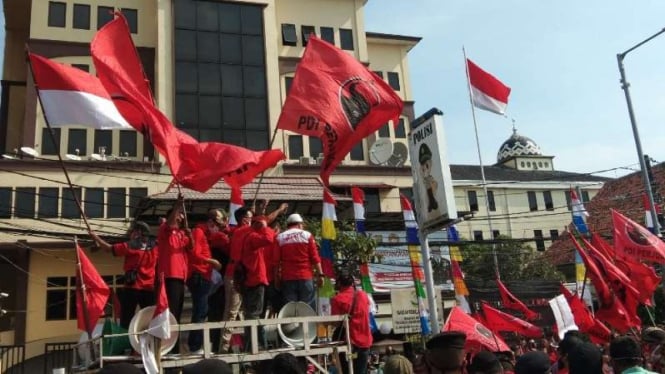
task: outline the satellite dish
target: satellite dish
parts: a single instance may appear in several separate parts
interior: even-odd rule
[[[22,152],[27,155],[34,157],[39,157],[39,152],[38,152],[34,149],[30,147],[25,146],[20,148],[21,152]]]
[[[2,157],[2,158],[7,159],[9,159],[14,160],[18,158],[12,155],[7,154],[3,154]]]
[[[80,161],[81,159],[81,157],[77,155],[70,154],[66,154],[66,156],[65,157],[70,160],[76,161]]]
[[[387,138],[378,138],[370,148],[369,153],[369,158],[371,163],[375,165],[382,165],[386,163],[392,155],[393,151],[393,143]]]
[[[101,161],[103,160],[102,156],[99,154],[94,153],[90,155],[90,158],[94,160]]]
[[[393,151],[388,161],[388,165],[396,167],[399,167],[404,165],[408,158],[408,150],[406,145],[400,142],[395,142]]]

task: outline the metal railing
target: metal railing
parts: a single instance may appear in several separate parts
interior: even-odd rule
[[[65,373],[70,373],[73,362],[73,355],[72,351],[76,348],[78,342],[60,342],[56,343],[46,343],[44,347],[44,374],[51,374],[54,368],[65,368]]]
[[[25,345],[0,345],[0,373],[23,374],[24,372],[23,362],[25,361]]]

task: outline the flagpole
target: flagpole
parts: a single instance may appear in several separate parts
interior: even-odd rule
[[[75,249],[76,253],[77,273],[80,284],[80,287],[78,287],[79,295],[82,301],[82,309],[84,321],[85,326],[88,339],[90,343],[90,351],[92,360],[94,360],[95,354],[92,341],[93,337],[92,334],[92,330],[89,324],[89,315],[87,307],[88,305],[87,300],[87,296],[85,290],[85,286],[82,269],[81,260],[80,260],[77,237],[74,236]]]
[[[484,169],[481,153],[475,109],[473,102],[473,95],[471,89],[469,72],[468,67],[468,62],[464,45],[463,47],[464,64],[467,78],[467,86],[469,94],[469,98],[472,111],[472,115],[474,127],[477,150],[481,174],[483,191],[485,196],[485,205],[487,213],[487,218],[490,234],[491,237],[494,231],[493,230],[489,205],[488,193]],[[496,245],[493,241],[492,246],[492,252],[496,277],[500,280],[500,275],[497,255],[496,250]]]
[[[255,206],[257,198],[262,182],[264,178],[265,170],[261,172],[259,179],[253,199],[253,206]],[[268,149],[269,150],[271,149],[276,138],[278,128],[279,127],[275,126]]]
[[[71,180],[65,164],[61,156],[60,146],[56,140],[45,110],[43,104],[41,97],[40,92],[30,60],[29,55],[30,51],[28,46],[26,44],[26,51],[28,55],[28,62],[33,80],[33,82],[43,116],[51,139],[57,151],[58,160],[63,171],[70,190],[74,200],[79,210],[81,216],[88,231],[88,232],[92,231],[86,215],[83,209],[80,199],[76,194]]]

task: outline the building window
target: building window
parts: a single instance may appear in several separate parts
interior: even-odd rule
[[[255,5],[223,2],[203,2],[191,0],[176,0],[174,9],[175,99],[175,122],[179,128],[200,141],[220,141],[253,149],[266,149],[269,143],[269,132],[264,38],[263,29],[263,7]],[[214,25],[216,19],[219,27]]]
[[[499,230],[493,230],[492,233],[493,238],[495,239],[499,238],[500,234],[501,235]]]
[[[390,136],[390,131],[389,127],[390,125],[391,124],[387,123],[385,124],[379,128],[378,132],[378,136],[380,137],[389,138]]]
[[[321,138],[309,136],[309,153],[311,157],[315,158],[319,157],[319,155],[323,153],[322,143],[320,139]]]
[[[68,188],[63,188],[62,198],[61,203],[61,218],[70,218],[75,219],[80,217],[80,211],[76,200],[77,198],[80,203],[81,199],[81,188],[74,188],[74,194],[72,194],[72,189]]]
[[[567,208],[569,211],[572,211],[572,199],[570,190],[566,190],[568,191],[565,191],[565,196],[566,200]]]
[[[383,81],[384,75],[382,71],[381,71],[373,71],[373,73],[380,77]]]
[[[130,9],[124,8],[120,10],[127,20],[128,25],[131,33],[133,34],[137,34],[138,32],[138,17],[137,10],[135,9]]]
[[[61,133],[61,128],[53,128],[50,130],[46,127],[42,128],[41,147],[41,155],[57,155],[59,151],[60,147]],[[53,137],[49,133],[49,131],[52,131]],[[54,144],[54,139],[55,141],[56,144]]]
[[[85,194],[84,207],[87,218],[104,218],[104,188],[85,188]]]
[[[129,188],[129,200],[130,216],[134,216],[135,211],[139,206],[141,200],[149,194],[147,188]]]
[[[582,190],[581,193],[582,203],[586,203],[590,201],[589,191]]]
[[[283,45],[290,46],[296,46],[297,44],[297,37],[296,28],[295,24],[283,24],[281,25],[282,31],[282,41]]]
[[[74,4],[73,19],[73,28],[77,29],[81,29],[90,30],[90,5],[78,4]]]
[[[34,218],[35,214],[35,199],[36,189],[33,187],[20,187],[16,188],[15,199],[14,208],[15,206],[14,216],[18,218]]]
[[[292,77],[285,77],[285,91],[288,96],[288,94],[291,88],[293,81],[294,78]]]
[[[2,187],[0,190],[0,218],[11,218],[12,196],[12,188],[8,187]]]
[[[114,7],[104,6],[98,6],[97,9],[97,28],[98,30],[102,28],[105,24],[113,20],[114,18],[114,13],[115,9]]]
[[[399,188],[399,194],[402,195],[406,196],[412,203],[413,199],[413,188]],[[415,209],[415,206],[414,207]]]
[[[487,196],[489,208],[489,211],[493,212],[496,211],[496,207],[494,193],[493,191],[488,190],[487,193],[488,194]]]
[[[340,34],[340,47],[344,50],[354,50],[353,31],[350,29],[341,29],[339,30]]]
[[[476,212],[479,210],[478,203],[477,195],[476,191],[470,190],[471,191],[467,191],[467,195],[469,204],[469,208],[471,212]]]
[[[335,38],[334,29],[331,27],[321,27],[320,29],[321,39],[333,45],[335,45]]]
[[[70,290],[75,290],[76,284],[75,279],[70,289],[69,284],[70,277],[48,277],[47,280],[46,305],[46,314],[45,318],[47,321],[60,320],[67,320],[67,313],[70,309],[68,305],[69,298],[68,296]]]
[[[475,241],[483,241],[483,232],[479,230],[475,230],[474,232],[473,230],[473,236]]]
[[[392,88],[397,91],[400,91],[401,87],[400,86],[399,74],[396,72],[388,72],[387,75],[388,78],[388,82],[391,87]]]
[[[544,251],[545,249],[545,245],[542,230],[534,230],[534,237],[536,245],[536,249],[539,251]]]
[[[125,188],[108,188],[107,195],[108,199],[107,218],[124,218],[127,216],[126,211],[126,192]]]
[[[73,67],[89,73],[90,71],[90,66],[87,64],[72,64],[71,66]]]
[[[111,154],[112,150],[112,130],[94,130],[94,147],[93,152],[100,154],[107,154],[105,155]]]
[[[62,2],[50,1],[48,11],[48,18],[47,22],[49,27],[59,27],[64,28],[66,25],[66,3]]]
[[[552,211],[553,209],[554,211],[554,206],[552,198],[552,194],[551,191],[543,191],[543,196],[546,210]]]
[[[43,187],[39,189],[38,218],[57,218],[58,216],[59,188]]]
[[[69,136],[67,150],[67,154],[80,155],[87,155],[87,130],[83,129],[69,129]]]
[[[534,191],[528,191],[527,194],[529,207],[530,211],[537,211],[538,209],[537,199],[536,194]]]
[[[137,157],[137,132],[133,130],[122,130],[118,132],[120,136],[119,151],[120,156],[125,157]]]
[[[351,149],[350,155],[350,159],[354,161],[364,161],[364,156],[363,143],[362,141],[358,143]]]
[[[365,194],[365,208],[367,213],[381,213],[380,198],[379,189],[375,188],[364,188],[363,191]]]
[[[298,135],[291,135],[288,137],[289,149],[289,159],[294,160],[298,160],[304,155],[303,148],[303,141],[302,136]]]
[[[402,118],[400,118],[397,126],[394,128],[395,138],[406,138],[405,120]]]
[[[553,241],[557,240],[559,238],[559,234],[558,230],[554,229],[551,229],[550,232],[550,239]]]
[[[315,26],[308,26],[302,25],[301,28],[302,38],[302,42],[303,46],[306,46],[308,42],[310,35],[312,35],[316,36]]]

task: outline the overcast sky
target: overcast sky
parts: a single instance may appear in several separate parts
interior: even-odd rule
[[[620,87],[616,56],[665,27],[665,1],[573,0],[545,1],[510,0],[496,1],[462,0],[370,0],[365,9],[366,27],[369,31],[419,36],[424,39],[411,51],[409,59],[412,87],[418,116],[434,106],[443,110],[449,157],[454,164],[478,164],[462,51],[464,45],[469,58],[512,88],[506,118],[488,112],[476,111],[484,164],[494,164],[499,146],[511,135],[513,117],[519,133],[531,137],[541,148],[544,154],[556,156],[553,163],[558,170],[591,172],[627,166],[638,169],[638,159],[623,92]],[[659,162],[665,161],[665,34],[626,56],[625,64],[644,152]],[[603,175],[614,176],[625,174],[626,170],[619,169]]]

